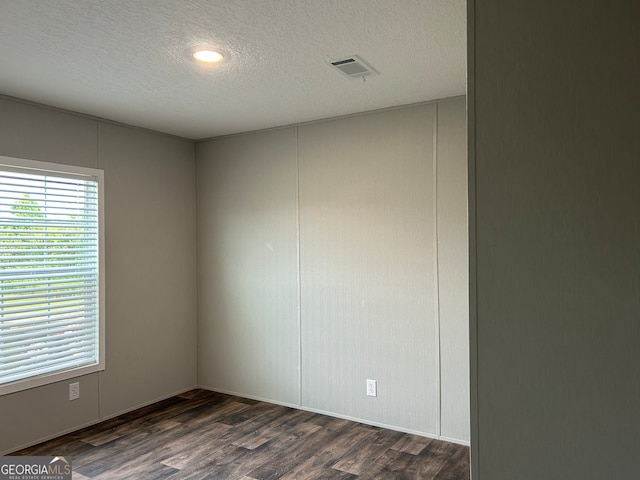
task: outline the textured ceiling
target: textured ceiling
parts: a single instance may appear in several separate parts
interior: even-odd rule
[[[0,0],[0,93],[194,139],[278,126],[462,94],[466,91],[466,0]],[[347,78],[327,65],[329,61],[357,54],[381,73],[364,81]],[[204,66],[191,59],[192,49],[205,46],[218,48],[227,55],[223,64]]]

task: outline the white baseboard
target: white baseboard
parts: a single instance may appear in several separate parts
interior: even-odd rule
[[[82,429],[116,417],[153,404],[197,388],[197,385],[189,388],[180,390],[176,392],[165,395],[155,399],[121,411],[114,414],[98,418],[92,421],[69,428],[37,439],[15,447],[5,451],[0,452],[0,456],[4,456],[9,454],[47,441]]]
[[[348,420],[367,425],[379,427],[391,430],[420,436],[457,444],[465,446],[469,446],[471,442],[426,432],[420,431],[383,423],[336,413],[308,407],[298,404],[293,404],[257,396],[248,395],[243,393],[225,390],[202,385],[199,385],[197,388],[214,392],[237,396],[243,398],[261,401],[268,403],[284,406],[337,418]]]

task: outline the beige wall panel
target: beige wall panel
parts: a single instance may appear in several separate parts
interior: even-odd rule
[[[98,374],[92,374],[15,393],[0,397],[0,453],[8,454],[21,447],[31,445],[41,440],[47,439],[64,432],[68,432],[88,424],[93,423],[99,418],[98,383]],[[78,382],[80,386],[80,399],[69,401],[69,383]]]
[[[469,305],[467,189],[466,99],[438,102],[437,153],[437,204],[439,303],[441,367],[441,433],[443,437],[469,442]]]
[[[106,269],[107,280],[106,369],[101,375],[102,416],[109,416],[196,386],[196,251],[194,146],[192,142],[111,124],[100,124],[100,152],[101,164],[105,171],[106,201]]]
[[[0,155],[12,156],[105,169],[107,330],[106,372],[91,375],[0,397],[0,452],[5,452],[78,427],[192,387],[196,384],[196,328],[195,191],[194,150],[192,142],[130,128],[102,123],[64,112],[0,98]],[[70,402],[68,398],[68,383],[80,380],[81,399]]]
[[[0,97],[0,155],[96,168],[98,164],[97,149],[97,122],[65,113],[34,106]],[[68,384],[76,380],[70,380],[7,395],[0,396],[0,453],[7,453],[17,448],[77,427],[99,418],[97,395],[97,374],[80,378],[81,386],[81,399],[72,402],[68,401]]]
[[[475,155],[475,195],[470,204],[476,212],[477,290],[477,359],[475,363],[477,386],[473,425],[474,480],[607,479],[640,478],[640,219],[640,129],[638,75],[638,2],[584,2],[477,0],[469,5],[472,37],[470,89],[475,108],[470,125],[476,136],[471,152]]]
[[[97,121],[72,114],[24,103],[7,98],[0,97],[0,155],[93,168],[98,168],[97,129]]]
[[[299,404],[299,309],[297,233],[297,203],[296,129],[290,128],[267,132],[222,138],[197,145],[199,256],[199,383],[209,388],[291,404]]]
[[[438,404],[437,351],[434,293],[434,240],[433,141],[435,105],[425,105],[299,127],[302,348],[302,404],[306,407],[431,434],[437,433]],[[366,397],[366,378],[378,380],[378,397]]]

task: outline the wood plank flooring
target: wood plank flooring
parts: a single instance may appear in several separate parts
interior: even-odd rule
[[[73,479],[178,479],[297,480],[318,479],[390,479],[469,480],[469,452],[467,447],[262,402],[201,390],[194,390],[84,429],[14,453],[18,455],[63,455],[72,457]]]

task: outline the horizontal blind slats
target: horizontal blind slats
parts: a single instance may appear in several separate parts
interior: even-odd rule
[[[18,290],[15,289],[11,291],[5,291],[1,297],[0,302],[7,304],[11,302],[19,302],[25,300],[36,298],[41,298],[42,292],[47,292],[50,298],[55,298],[59,296],[70,294],[83,294],[91,291],[95,295],[97,291],[97,282],[83,282],[81,284],[72,288],[67,284],[61,284],[57,287],[52,287],[52,286]]]
[[[93,345],[79,345],[77,348],[72,345],[55,347],[49,351],[43,351],[39,354],[33,353],[28,357],[24,359],[6,363],[5,368],[14,374],[21,370],[28,370],[32,368],[38,368],[39,365],[61,359],[67,359],[71,354],[86,360],[91,358],[95,349]]]
[[[61,200],[72,201],[86,198],[95,200],[97,196],[96,192],[92,190],[85,191],[72,188],[52,188],[54,187],[45,188],[35,185],[28,186],[22,185],[11,185],[5,182],[0,182],[0,193],[4,199],[9,199],[24,195],[25,187],[28,187],[29,198],[40,199],[43,197],[48,197],[58,201]]]
[[[64,285],[83,283],[86,285],[97,284],[97,277],[94,275],[78,275],[73,277],[73,280],[70,280],[69,276],[62,275],[57,278],[48,278],[44,280],[37,280],[29,282],[16,282],[12,283],[4,282],[3,287],[6,295],[18,293],[36,291],[45,288],[39,286],[44,285],[51,286],[56,289],[60,289]]]
[[[71,308],[51,309],[46,311],[42,310],[34,311],[29,311],[25,313],[12,315],[11,313],[3,316],[3,323],[14,321],[23,321],[28,319],[32,319],[36,320],[42,318],[46,318],[52,321],[67,316],[70,314],[92,312],[96,309],[88,305],[81,305],[76,308]]]
[[[47,321],[27,323],[23,323],[19,325],[8,322],[3,322],[0,331],[2,334],[2,339],[0,343],[5,344],[37,337],[50,334],[58,334],[71,331],[92,331],[96,329],[93,321],[96,317],[93,315],[82,316],[69,316],[65,318],[53,321]]]
[[[0,165],[0,385],[29,377],[90,364],[97,361],[99,321],[99,211],[98,207],[99,187],[96,177],[86,176],[85,171],[56,173],[52,170],[38,170],[39,165]]]
[[[32,247],[35,242],[35,244],[59,243],[60,245],[69,244],[73,245],[82,240],[95,241],[97,232],[92,232],[87,229],[75,232],[67,231],[37,230],[35,228],[32,230],[28,230],[28,232],[16,233],[10,230],[4,230],[2,240],[1,246],[5,248],[10,247],[14,248],[17,244],[30,242]]]
[[[46,272],[48,277],[57,278],[55,277],[70,278],[76,279],[82,276],[91,277],[96,275],[95,268],[85,268],[83,269],[57,269],[62,271],[54,272]],[[45,276],[43,273],[25,274],[21,275],[17,274],[12,274],[0,272],[0,281],[35,279],[41,279]]]
[[[6,302],[2,296],[0,296],[0,303],[5,309],[7,313],[18,313],[26,311],[48,311],[41,307],[36,309],[33,307],[42,306],[44,302],[47,306],[54,305],[59,307],[65,304],[72,305],[95,305],[94,292],[90,294],[85,293],[79,294],[72,292],[68,292],[54,296],[50,295],[46,297],[36,296],[32,301],[22,302]]]
[[[76,356],[70,355],[68,359],[61,358],[39,365],[34,365],[14,370],[5,373],[0,377],[3,383],[8,383],[26,378],[49,374],[50,373],[59,372],[92,364],[96,361],[95,356]]]
[[[23,269],[33,267],[40,266],[42,270],[46,271],[51,268],[57,268],[63,266],[66,268],[76,266],[84,266],[88,265],[96,268],[94,258],[68,256],[63,258],[59,258],[52,256],[39,258],[35,256],[31,256],[14,262],[5,261],[0,254],[0,268],[4,272],[9,270],[18,268]]]
[[[49,317],[58,314],[62,309],[66,309],[72,307],[79,307],[79,311],[84,311],[89,307],[94,308],[97,302],[93,299],[94,295],[79,296],[68,296],[61,298],[44,299],[39,301],[24,302],[20,305],[16,305],[9,303],[8,305],[4,302],[3,306],[5,313],[2,320],[9,320],[15,316],[29,313],[34,317]]]
[[[88,257],[91,253],[95,254],[97,252],[97,248],[84,246],[82,248],[76,247],[72,250],[64,247],[64,245],[47,244],[34,248],[19,248],[20,254],[30,254],[35,253],[57,255],[82,255],[87,254]],[[6,242],[3,246],[0,242],[0,255],[2,252],[2,247],[8,247],[10,243]],[[11,244],[11,248],[15,246],[15,244]],[[29,245],[29,247],[33,247],[33,245]]]
[[[15,326],[3,323],[0,329],[3,336],[3,340],[8,341],[15,341],[29,338],[29,335],[39,335],[39,332],[56,330],[59,331],[64,331],[69,328],[84,329],[94,329],[93,322],[84,321],[92,316],[84,317],[69,316],[50,323],[24,323]]]
[[[69,184],[54,184],[50,182],[48,184],[33,182],[16,182],[14,185],[15,179],[0,181],[0,188],[3,192],[21,195],[26,191],[35,198],[39,196],[48,196],[54,198],[61,196],[63,197],[68,196],[79,198],[88,197],[97,197],[97,192],[89,187]]]
[[[94,336],[85,336],[81,337],[75,336],[57,340],[57,341],[50,340],[45,341],[40,344],[32,343],[21,348],[16,348],[8,349],[8,353],[3,356],[4,360],[4,367],[10,367],[30,363],[25,361],[36,355],[40,356],[54,354],[61,352],[69,348],[83,349],[94,344]]]
[[[88,181],[91,182],[95,180],[95,176],[72,172],[59,172],[55,169],[38,169],[30,170],[26,167],[7,165],[3,164],[0,174],[6,178],[14,178],[40,182],[47,181],[52,183],[69,184],[77,185]]]

